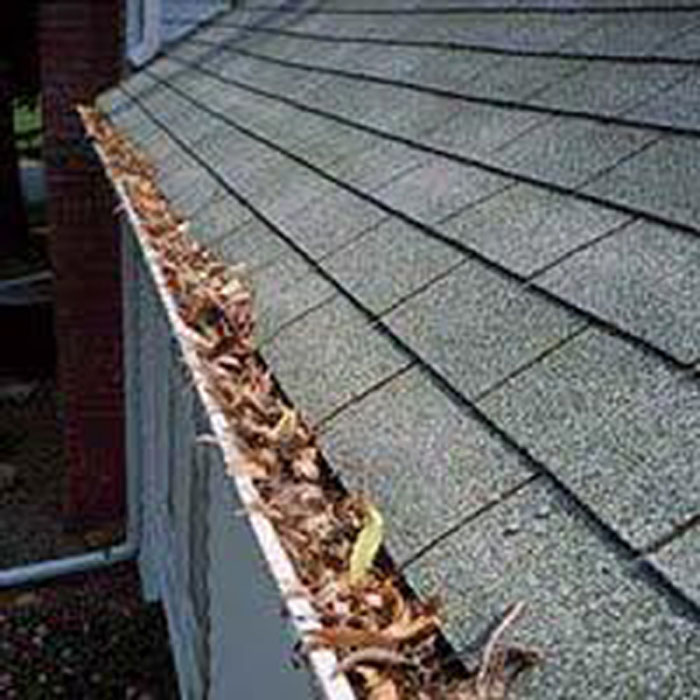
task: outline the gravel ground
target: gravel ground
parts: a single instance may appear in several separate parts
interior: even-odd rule
[[[29,383],[32,389],[27,398],[13,397],[10,390],[23,384],[4,380],[0,385],[0,463],[14,470],[14,478],[0,489],[0,567],[6,567],[73,553],[80,549],[80,544],[64,538],[61,525],[61,500],[65,463],[59,422],[57,417],[56,392],[53,383],[49,381]]]
[[[175,677],[169,649],[165,619],[158,604],[144,604],[141,600],[137,573],[133,564],[121,564],[105,570],[63,579],[42,587],[0,594],[0,698],[34,700],[46,698],[68,698],[72,700],[103,700],[132,698],[136,700],[164,700],[178,697]]]
[[[65,698],[71,700],[164,700],[178,697],[165,620],[159,604],[144,605],[134,564],[123,564],[97,572],[55,580],[36,588],[0,592],[0,700],[37,700],[45,698]],[[123,523],[108,524],[100,530],[69,534],[62,529],[60,504],[65,467],[54,383],[42,382],[26,399],[8,398],[8,380],[0,381],[0,563],[0,568],[76,553],[123,539]]]
[[[0,568],[74,554],[121,541],[124,534],[123,522],[106,523],[98,529],[68,532],[63,527],[61,505],[65,472],[65,460],[58,410],[59,399],[54,383],[49,380],[25,383],[31,390],[26,398],[11,397],[12,388],[22,388],[24,384],[0,379]]]

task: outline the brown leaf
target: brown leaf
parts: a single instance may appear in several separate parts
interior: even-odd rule
[[[376,647],[393,648],[397,643],[379,632],[360,629],[342,625],[332,627],[325,627],[314,632],[310,636],[310,643],[312,647],[330,647],[336,649],[341,649],[351,647]]]
[[[368,696],[368,700],[400,700],[399,690],[394,680],[390,678],[384,678],[371,688]]]
[[[308,447],[303,449],[292,463],[291,467],[294,474],[299,478],[305,479],[310,481],[314,481],[318,480],[320,473],[317,456],[317,451],[315,447]]]
[[[382,634],[398,643],[410,641],[416,641],[424,638],[436,631],[439,625],[439,618],[435,615],[422,615],[413,619],[409,619],[403,618],[382,630]]]
[[[258,461],[243,458],[237,461],[231,468],[227,469],[228,473],[232,471],[241,474],[243,474],[253,479],[265,479],[269,476],[268,471],[264,465]]]
[[[346,673],[358,666],[370,665],[379,666],[415,666],[415,662],[404,655],[392,650],[381,647],[365,647],[351,653],[346,656],[338,665],[335,672],[336,675]]]

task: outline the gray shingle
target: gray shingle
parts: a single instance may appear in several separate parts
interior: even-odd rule
[[[484,105],[471,104],[463,108],[456,116],[428,133],[423,134],[420,140],[428,145],[468,157],[472,157],[485,154],[514,139],[546,121],[547,117],[537,114],[518,111],[511,111]]]
[[[402,144],[385,140],[375,136],[372,142],[368,142],[363,138],[359,141],[362,145],[361,149],[344,157],[328,166],[328,171],[333,175],[341,180],[366,191],[370,191],[385,184],[401,174],[417,166],[423,156],[416,150]],[[356,131],[359,140],[361,133]]]
[[[349,118],[354,118],[358,116],[358,106],[362,105],[361,111],[363,115],[374,110],[381,99],[381,87],[376,85],[364,85],[350,78],[345,78],[334,75],[331,81],[306,94],[304,102],[312,107]],[[363,100],[366,87],[367,103]]]
[[[584,316],[428,236],[345,189],[348,183],[465,243],[520,276],[533,276],[554,293],[700,367],[696,239],[629,220],[614,210],[459,164],[232,84],[238,81],[519,175],[573,188],[590,183],[587,193],[696,226],[697,140],[633,129],[518,109],[519,100],[689,127],[697,126],[697,75],[681,80],[685,67],[594,62],[508,54],[512,50],[697,56],[700,12],[592,14],[478,13],[368,16],[306,12],[262,13],[267,0],[252,0],[222,20],[336,35],[434,41],[470,41],[505,53],[318,41],[218,27],[200,35],[271,56],[390,77],[509,102],[501,107],[288,67],[222,50],[204,62],[220,79],[166,58],[150,66],[201,105],[156,85],[147,72],[137,73],[128,84],[202,158],[376,313],[398,303],[384,318],[394,332],[459,391],[476,401],[497,429],[489,428],[434,382],[343,296],[325,276],[213,181],[136,106],[120,111],[116,122],[161,168],[163,187],[191,221],[196,239],[211,242],[227,262],[248,261],[255,287],[261,352],[297,406],[323,426],[326,456],[348,486],[368,490],[386,517],[389,551],[399,562],[424,551],[405,571],[419,594],[446,593],[448,634],[455,647],[475,641],[511,602],[525,598],[530,612],[512,634],[545,649],[547,663],[514,689],[519,698],[692,698],[700,685],[700,633],[693,616],[679,616],[674,591],[648,585],[640,569],[579,516],[571,492],[642,553],[700,512],[700,390],[694,377],[669,368],[655,351],[587,327]],[[678,588],[699,603],[697,527],[648,557]],[[334,182],[224,123],[230,118],[327,171]],[[431,0],[358,0],[352,7],[435,9]],[[503,441],[506,433],[560,480],[540,477]],[[211,49],[187,40],[175,47],[176,56],[191,62]],[[470,8],[502,6],[511,0],[475,0]],[[607,0],[586,0],[586,5],[609,9]],[[443,6],[465,7],[463,0],[440,0]],[[344,0],[328,0],[323,7],[348,7]],[[525,5],[551,5],[550,0],[525,0]]]
[[[657,138],[656,134],[641,130],[568,118],[554,118],[504,147],[489,155],[489,160],[495,164],[514,172],[569,187],[580,185]]]
[[[277,238],[270,229],[257,219],[253,219],[230,233],[218,239],[210,245],[212,249],[220,258],[231,264],[243,264],[251,271],[272,263],[289,252],[289,248]]]
[[[273,220],[280,221],[297,210],[306,202],[311,202],[322,179],[306,167],[292,162],[286,156],[278,155],[270,159],[265,167],[250,171],[241,179],[240,186],[242,192],[256,208]]]
[[[470,397],[479,395],[501,380],[582,327],[583,322],[552,303],[546,301],[518,285],[474,262],[467,263],[387,315],[388,325],[412,346],[417,352],[460,390]]]
[[[367,493],[381,510],[387,524],[387,543],[393,556],[400,562],[467,516],[531,476],[523,462],[482,425],[459,409],[417,369],[412,369],[349,408],[323,427],[321,444],[324,453],[351,489]]]
[[[527,603],[526,615],[510,630],[509,639],[543,650],[546,661],[519,680],[514,690],[517,698],[561,700],[575,698],[658,698],[681,700],[693,696],[700,685],[700,633],[695,623],[674,611],[652,586],[627,572],[623,563],[576,517],[567,511],[550,489],[536,482],[457,532],[406,570],[407,579],[422,596],[436,591],[446,603],[446,634],[457,650],[476,643],[516,600]]]
[[[234,231],[251,220],[253,215],[229,193],[222,189],[219,196],[215,197],[208,206],[204,206],[195,212],[188,208],[187,213],[191,216],[190,221],[192,234],[199,240],[206,243],[210,243]]]
[[[338,298],[288,327],[262,350],[263,355],[283,387],[298,408],[313,421],[317,421],[406,365],[408,360],[357,311],[344,299]]]
[[[361,132],[354,128],[337,123],[326,119],[318,128],[292,144],[288,147],[297,154],[318,167],[326,169],[343,159],[349,157],[355,157],[365,149],[374,147],[377,142],[377,137]]]
[[[240,80],[246,84],[272,92],[290,95],[306,90],[310,81],[318,82],[318,78],[312,74],[302,70],[270,63],[258,58],[233,55],[229,59],[228,63],[218,66],[216,71],[236,80]],[[255,54],[263,54],[263,52],[256,50]]]
[[[142,147],[149,141],[158,137],[165,138],[160,127],[154,123],[150,117],[134,102],[122,92],[116,91],[122,96],[123,100],[113,100],[116,104],[114,111],[110,118],[115,126],[124,133],[128,133],[133,140]]]
[[[626,117],[647,122],[683,128],[700,128],[700,76],[697,71],[692,71],[687,77],[671,89],[662,92],[632,109],[625,114]],[[696,42],[700,45],[700,39]]]
[[[217,122],[194,102],[169,87],[154,81],[152,91],[142,100],[142,104],[159,119],[165,122],[167,129],[177,134],[184,135],[189,143],[195,142],[218,128]]]
[[[676,81],[687,72],[687,68],[676,66],[596,63],[538,94],[532,102],[560,109],[582,110],[588,112],[608,114],[617,114],[647,99]]]
[[[109,115],[112,119],[116,121],[117,117],[135,109],[131,99],[119,86],[107,90],[99,95],[96,100],[96,107]]]
[[[700,146],[696,139],[675,136],[665,138],[584,187],[584,191],[652,214],[664,216],[672,220],[696,226],[700,225],[700,204],[697,199],[695,184],[700,176]]]
[[[239,186],[248,177],[248,173],[253,173],[274,163],[279,157],[268,147],[242,135],[235,130],[220,122],[216,130],[195,144],[198,155],[212,167],[222,176],[229,179],[231,183]]]
[[[282,328],[291,324],[302,315],[330,300],[336,293],[332,286],[295,252],[288,250],[285,254],[270,265],[257,268],[250,273],[255,293],[257,328],[256,336],[260,344],[268,343]]]
[[[152,87],[154,82],[153,78],[143,71],[136,71],[124,81],[121,84],[127,89],[129,93],[141,96],[149,92]]]
[[[424,39],[467,42],[475,44],[510,49],[525,49],[532,48],[553,50],[579,34],[591,23],[585,15],[561,15],[547,16],[485,13],[477,14],[457,15],[446,21],[443,16],[419,17],[423,20],[416,29],[416,35]],[[390,32],[391,28],[389,24],[384,31]]]
[[[697,20],[697,13],[667,13],[662,10],[656,13],[630,13],[615,14],[598,18],[594,30],[584,33],[579,39],[566,46],[569,51],[593,55],[602,53],[608,54],[642,56],[657,53],[657,47],[673,40],[674,36]]]
[[[181,149],[172,138],[159,127],[151,130],[132,127],[128,130],[124,130],[124,134],[135,132],[134,143],[151,161],[156,167],[160,177],[166,172],[168,159],[173,159],[177,166],[183,165],[187,166],[191,165],[182,153]],[[140,108],[136,107],[139,112],[145,114]]]
[[[158,178],[161,183],[173,178],[185,179],[191,181],[195,180],[199,171],[194,165],[191,159],[170,136],[162,132],[150,136],[149,140],[137,142],[139,148],[156,168]]]
[[[582,70],[581,64],[575,62],[555,60],[548,58],[521,56],[502,57],[490,70],[482,72],[468,87],[469,93],[485,97],[508,100],[527,100],[528,96],[545,89],[549,86],[559,84],[570,76]]]
[[[356,108],[348,115],[363,123],[392,134],[397,134],[403,137],[414,138],[429,129],[438,126],[459,113],[464,109],[463,101],[414,91],[406,88],[377,85],[372,86],[372,101],[366,99],[368,85],[356,82],[358,104],[363,104],[363,109],[358,113]]]
[[[700,604],[700,537],[696,526],[678,538],[674,540],[650,557],[651,562],[660,568],[670,579],[681,590],[698,604]]]
[[[328,186],[327,182],[319,180],[321,184],[313,190],[321,195],[310,201],[306,206],[282,216],[276,216],[275,221],[302,247],[310,254],[316,258],[324,256],[363,231],[370,229],[386,218],[387,214],[376,206],[336,186]]]
[[[363,70],[368,73],[419,84],[444,88],[454,91],[465,90],[470,86],[475,77],[494,65],[496,60],[493,56],[469,52],[457,52],[443,49],[422,47],[418,48],[383,46],[378,54],[365,58],[363,52],[358,53],[361,61],[352,70]]]
[[[700,240],[696,237],[644,222],[637,222],[571,257],[537,279],[537,284],[574,303],[601,316],[615,325],[645,339],[679,359],[690,363],[700,357]]]
[[[525,184],[519,184],[449,219],[438,226],[439,230],[475,248],[490,258],[523,275],[530,275],[581,245],[592,241],[629,219],[621,214]]]
[[[461,256],[450,247],[425,235],[414,227],[392,218],[331,256],[323,266],[352,293],[376,313],[381,313],[389,307],[457,264],[461,263]]]
[[[179,89],[205,105],[207,109],[216,111],[235,119],[255,124],[260,128],[269,121],[276,118],[275,112],[269,108],[274,103],[269,98],[253,93],[238,86],[226,81],[227,77],[224,71],[207,64],[207,70],[216,74],[216,77],[206,73],[193,71],[182,75],[175,83]],[[245,76],[239,72],[232,72],[230,78],[246,83]]]
[[[641,549],[668,532],[674,521],[682,521],[699,510],[700,476],[696,467],[700,456],[700,389],[663,365],[657,358],[620,339],[589,330],[485,398],[480,405],[490,418],[563,481],[632,545]]]
[[[195,211],[204,205],[221,192],[221,186],[207,171],[196,165],[189,158],[183,162],[183,167],[170,170],[168,176],[159,178],[161,189],[176,208],[181,211]]]
[[[506,187],[510,182],[506,179],[479,169],[461,165],[441,158],[429,157],[424,161],[423,165],[395,179],[389,184],[374,192],[374,196],[396,209],[429,224],[437,222],[453,212]]]
[[[316,138],[327,136],[329,130],[341,125],[334,122],[325,117],[302,111],[288,105],[273,105],[274,110],[266,110],[274,114],[259,125],[254,119],[248,123],[251,128],[274,142],[278,145],[289,150],[300,152],[304,156],[303,145]]]
[[[658,53],[667,56],[692,59],[697,58],[700,45],[700,26],[696,15],[694,19],[689,21],[685,26],[685,29],[680,32],[661,42],[656,48]]]

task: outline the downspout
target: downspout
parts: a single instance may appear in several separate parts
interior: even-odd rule
[[[116,545],[78,555],[39,562],[0,570],[0,589],[26,585],[56,577],[99,569],[120,562],[135,558],[139,548],[140,524],[139,489],[140,481],[140,466],[134,462],[127,469],[133,473],[127,474],[127,528],[125,541]]]
[[[126,540],[121,544],[74,556],[49,560],[11,568],[0,571],[0,589],[22,586],[35,583],[57,577],[90,571],[135,558],[138,551],[138,523],[134,523],[134,515],[130,511]],[[129,493],[129,500],[133,497]]]
[[[139,452],[134,443],[134,437],[128,417],[125,423],[127,486],[126,538],[122,543],[77,555],[38,562],[0,570],[0,590],[35,583],[56,577],[90,571],[135,558],[138,554],[141,530],[141,505],[140,501],[142,474],[141,462]],[[125,396],[132,395],[137,388],[129,386],[131,375],[128,356],[125,348],[124,356]],[[122,297],[124,301],[124,310],[128,311],[128,290],[126,280],[122,288]],[[122,268],[124,270],[128,253],[123,244],[122,249]],[[127,327],[128,319],[125,313],[123,323],[125,337],[132,331]]]

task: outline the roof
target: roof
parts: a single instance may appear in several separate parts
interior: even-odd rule
[[[512,636],[545,649],[549,662],[519,684],[519,697],[697,697],[700,686],[700,258],[700,205],[695,190],[700,168],[700,7],[688,2],[663,3],[664,11],[640,0],[568,2],[332,1],[245,4],[180,42],[100,100],[118,127],[138,142],[160,169],[162,189],[190,220],[193,234],[229,262],[247,262],[258,291],[261,353],[292,401],[319,427],[326,457],[348,486],[367,490],[386,516],[388,550],[419,595],[439,592],[447,603],[446,633],[456,650],[465,651],[514,600],[526,599],[530,612]]]

